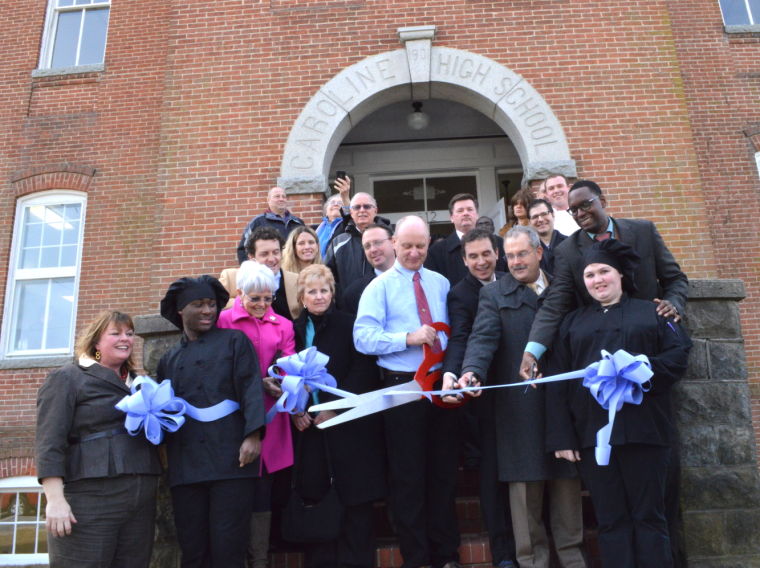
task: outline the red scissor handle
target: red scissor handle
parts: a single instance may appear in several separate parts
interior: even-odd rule
[[[434,390],[434,384],[442,379],[442,370],[429,371],[433,366],[443,361],[445,354],[445,350],[435,353],[429,345],[423,344],[423,360],[415,374],[414,379],[421,386],[424,391]],[[460,406],[466,402],[467,398],[463,398],[458,402],[450,404],[442,401],[440,396],[432,395],[432,402],[437,406],[444,408],[455,408]],[[431,326],[438,332],[443,332],[450,337],[451,330],[448,324],[441,322],[434,322]]]

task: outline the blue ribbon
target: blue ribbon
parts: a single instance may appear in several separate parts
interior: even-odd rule
[[[616,414],[622,407],[624,403],[639,405],[643,399],[643,393],[648,391],[650,387],[643,386],[653,375],[650,363],[646,355],[640,355],[634,356],[621,349],[611,355],[605,350],[601,351],[602,359],[588,366],[585,371],[583,385],[589,389],[592,395],[602,407],[608,411],[609,422],[597,432],[597,441],[595,451],[596,460],[598,465],[605,466],[609,464],[611,449],[609,442],[611,436]]]
[[[616,414],[625,403],[640,405],[643,399],[643,393],[648,391],[649,387],[642,386],[653,376],[650,362],[645,354],[634,356],[621,349],[610,355],[606,350],[601,350],[602,359],[581,370],[516,383],[468,387],[457,389],[430,391],[423,391],[418,394],[430,399],[432,395],[444,396],[484,390],[514,387],[555,382],[580,378],[584,379],[583,385],[589,389],[592,395],[603,408],[609,411],[609,423],[597,432],[597,440],[595,455],[598,465],[605,466],[609,464],[611,449],[609,442]],[[388,391],[386,395],[403,394],[411,394],[417,391]]]
[[[283,393],[267,414],[267,423],[271,422],[277,412],[286,412],[292,414],[305,412],[309,399],[309,391],[320,390],[343,397],[352,396],[352,393],[335,388],[337,384],[336,379],[327,372],[326,366],[330,357],[322,353],[313,346],[293,355],[280,358],[268,370],[268,375],[281,381],[281,388]]]
[[[164,431],[175,432],[184,424],[186,415],[198,421],[209,422],[222,418],[236,411],[240,407],[237,402],[227,399],[209,408],[197,408],[181,398],[174,395],[170,380],[163,381],[159,384],[147,376],[137,376],[131,386],[131,394],[126,396],[116,404],[116,408],[126,413],[125,427],[130,435],[135,436],[143,429],[148,440],[155,445],[160,444],[163,438]]]

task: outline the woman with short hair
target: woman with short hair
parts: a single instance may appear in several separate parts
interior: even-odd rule
[[[267,375],[268,369],[279,357],[291,355],[295,352],[294,332],[292,322],[273,312],[272,305],[276,288],[276,282],[271,270],[264,265],[249,260],[242,263],[237,272],[237,296],[231,309],[222,311],[217,325],[221,328],[238,329],[248,337],[258,357],[259,370],[263,378],[265,410],[269,411],[282,393],[277,382]],[[273,475],[293,465],[292,439],[289,416],[284,413],[277,413],[267,425],[266,434],[262,443],[260,478],[254,480],[254,497],[248,550],[249,568],[266,568],[271,519]]]
[[[93,320],[77,340],[78,361],[51,372],[39,390],[37,402],[36,459],[37,472],[47,500],[46,517],[50,566],[59,568],[112,567],[147,568],[150,562],[155,526],[156,491],[161,468],[156,449],[143,435],[131,437],[124,426],[125,414],[114,406],[130,393],[129,385],[134,377],[134,325],[129,315],[116,311],[103,311]]]

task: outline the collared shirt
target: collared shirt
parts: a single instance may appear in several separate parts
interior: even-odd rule
[[[496,276],[495,272],[494,272],[489,280],[487,281],[482,280],[478,279],[479,282],[484,286],[492,282],[496,281]]]
[[[607,229],[605,232],[609,233],[611,238],[614,238],[615,235],[613,219],[610,216],[608,219],[608,224]],[[585,232],[592,240],[596,240],[596,238],[597,234],[589,232]]]
[[[414,292],[413,276],[415,272],[402,267],[397,260],[391,269],[374,279],[367,287],[361,297],[356,321],[354,325],[354,342],[357,350],[365,354],[378,356],[378,365],[388,370],[406,372],[416,372],[423,359],[422,346],[406,346],[407,334],[415,331],[421,327]],[[450,285],[447,279],[433,271],[421,267],[419,271],[433,321],[448,323],[448,316],[446,300]],[[446,336],[439,332],[442,348],[446,347]]]
[[[554,229],[566,236],[569,236],[579,229],[579,227],[570,213],[566,210],[558,210],[554,209],[554,215],[555,219],[554,224]]]
[[[536,293],[540,296],[548,286],[546,279],[542,270],[539,270],[539,274],[538,278],[535,282],[536,288]]]

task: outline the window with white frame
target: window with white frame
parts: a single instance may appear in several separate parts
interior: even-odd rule
[[[103,63],[106,43],[111,0],[49,0],[49,5],[40,64],[40,68],[50,69],[90,65]]]
[[[0,565],[11,565],[47,563],[47,536],[45,524],[45,497],[36,478],[30,476],[0,479]]]
[[[724,24],[728,26],[760,25],[760,0],[720,0],[720,4],[723,16]]]
[[[86,201],[82,192],[43,192],[20,199],[17,204],[3,325],[3,344],[5,357],[21,357],[55,355],[67,355],[72,352],[82,246],[84,217]]]

